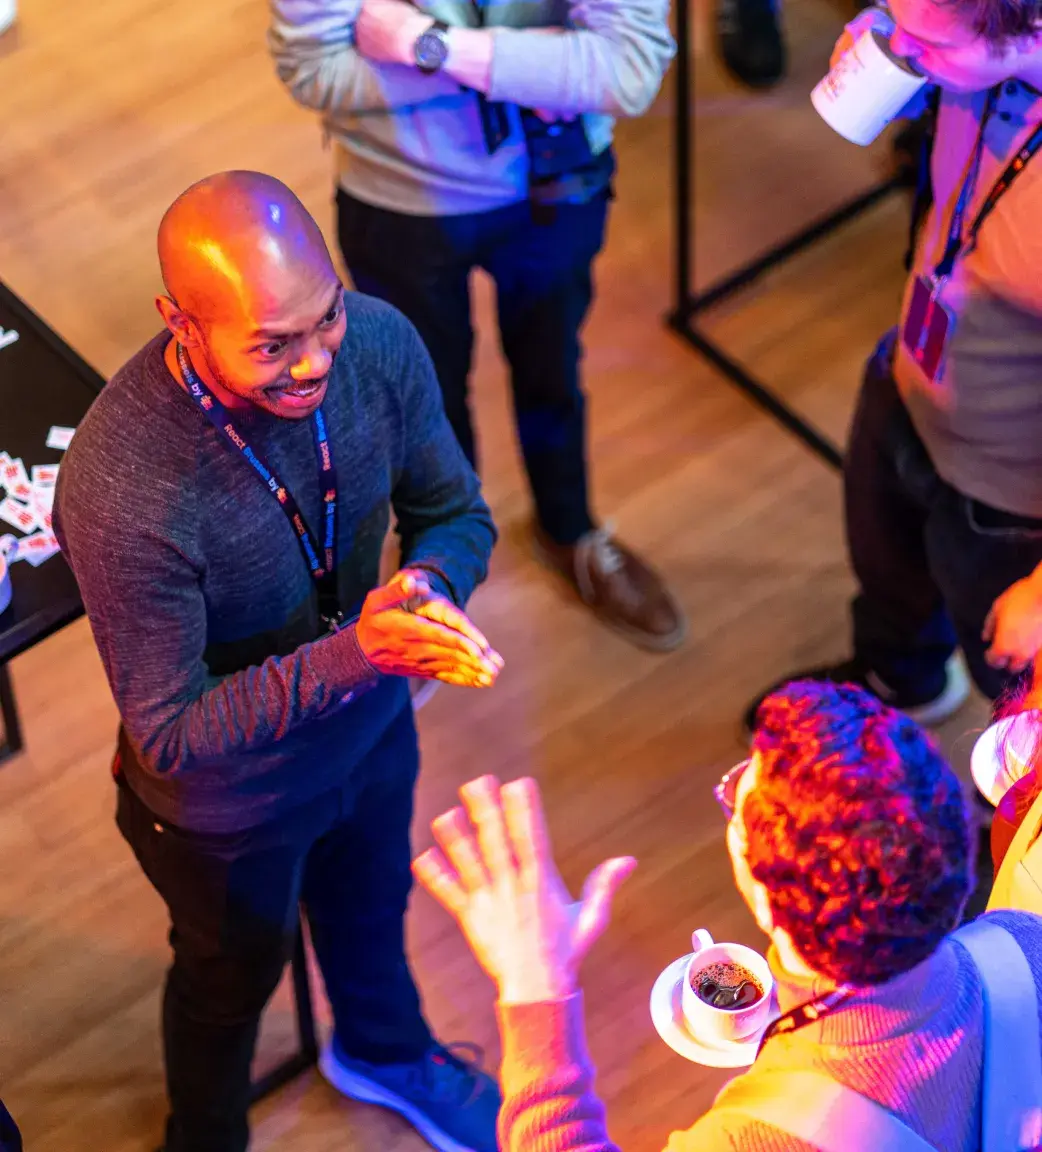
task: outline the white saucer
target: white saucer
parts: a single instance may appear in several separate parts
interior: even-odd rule
[[[779,1015],[776,998],[772,998],[771,1010],[763,1027],[743,1040],[712,1043],[697,1038],[689,1031],[681,1009],[681,993],[685,970],[691,955],[687,955],[676,960],[659,975],[651,991],[650,1006],[652,1021],[657,1032],[670,1048],[688,1060],[706,1066],[718,1068],[737,1068],[751,1066],[757,1053],[760,1040],[767,1024]]]

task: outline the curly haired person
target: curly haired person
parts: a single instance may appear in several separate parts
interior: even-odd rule
[[[726,840],[738,890],[770,942],[768,960],[776,980],[781,1011],[799,1025],[769,1033],[751,1070],[728,1085],[691,1129],[671,1135],[667,1152],[813,1152],[814,1146],[735,1109],[735,1096],[762,1098],[784,1092],[785,1074],[814,1071],[886,1108],[930,1146],[950,1152],[979,1149],[984,1007],[980,975],[961,943],[947,937],[958,924],[973,883],[970,828],[959,782],[932,742],[914,722],[856,686],[798,681],[767,699],[758,716],[751,757],[725,776],[716,794],[728,817]],[[500,785],[488,776],[463,787],[463,804],[433,822],[437,844],[413,865],[420,882],[455,916],[483,967],[496,982],[503,1049],[500,1147],[507,1152],[617,1152],[593,1087],[593,1070],[585,1042],[578,967],[582,957],[607,924],[611,898],[636,861],[611,859],[589,876],[580,901],[573,904],[554,866],[538,793],[531,780]],[[1010,932],[1025,955],[1042,1005],[1042,920],[1027,913],[997,912],[984,918]],[[850,1131],[850,1152],[858,1149],[858,1132]],[[799,1013],[810,1002],[821,1011]]]

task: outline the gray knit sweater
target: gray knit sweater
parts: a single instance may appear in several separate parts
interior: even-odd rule
[[[130,786],[160,818],[192,831],[222,833],[250,828],[347,781],[410,699],[404,679],[377,677],[359,650],[353,626],[329,637],[320,625],[314,583],[283,509],[240,455],[229,447],[169,373],[162,354],[170,335],[162,333],[130,360],[107,385],[77,431],[60,472],[54,526],[80,587],[94,636],[133,752],[123,767]],[[346,293],[347,327],[323,406],[338,476],[338,582],[341,606],[350,619],[378,580],[381,551],[393,506],[406,562],[430,568],[432,584],[462,607],[485,574],[496,534],[476,477],[460,450],[446,418],[430,358],[411,324],[390,306],[361,295]],[[237,425],[292,492],[310,526],[321,526],[323,503],[310,421],[287,421],[259,411],[233,415]]]

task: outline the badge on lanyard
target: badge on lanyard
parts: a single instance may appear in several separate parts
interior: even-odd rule
[[[952,215],[945,250],[932,275],[918,275],[914,282],[907,312],[901,332],[901,342],[927,378],[936,383],[943,375],[946,355],[956,323],[955,312],[939,298],[958,258],[975,246],[980,229],[1001,198],[1005,195],[1031,158],[1042,148],[1042,125],[1037,127],[1003,171],[984,200],[974,220],[964,235],[963,222],[979,175],[985,142],[985,129],[998,97],[998,88],[988,92],[981,116],[977,139]]]
[[[943,374],[945,355],[955,324],[954,312],[939,298],[945,281],[941,278],[921,275],[916,277],[901,335],[902,344],[930,382],[937,382]]]

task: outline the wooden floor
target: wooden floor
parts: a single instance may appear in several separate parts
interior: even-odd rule
[[[499,687],[484,696],[443,690],[421,716],[424,754],[416,843],[461,782],[483,771],[542,780],[565,876],[574,885],[607,853],[635,853],[642,864],[620,897],[614,924],[585,967],[591,1041],[615,1137],[628,1152],[653,1150],[707,1107],[725,1075],[683,1063],[653,1033],[646,1004],[652,982],[697,926],[757,945],[757,933],[733,891],[712,784],[741,753],[735,723],[751,692],[799,664],[845,653],[850,582],[843,553],[838,479],[662,326],[671,295],[670,88],[648,116],[620,129],[620,188],[586,344],[598,510],[669,575],[693,620],[688,646],[668,658],[640,654],[597,626],[531,558],[524,532],[528,507],[511,432],[505,380],[482,284],[476,381],[488,495],[504,533],[489,582],[474,599],[473,613],[508,660]],[[232,0],[180,5],[137,0],[23,0],[22,25],[0,41],[0,275],[106,375],[157,331],[154,231],[163,208],[188,183],[218,168],[257,167],[287,180],[332,235],[330,162],[311,116],[295,108],[276,82],[264,48],[265,5]],[[151,1152],[163,1117],[157,997],[167,956],[164,912],[114,830],[108,767],[116,716],[85,622],[78,623],[13,664],[29,750],[0,771],[0,1091],[23,1127],[30,1152]],[[705,48],[697,54],[697,266],[701,285],[879,177],[887,153],[846,146],[816,119],[806,97],[848,12],[828,0],[785,0],[794,70],[777,92],[753,97],[727,85]],[[716,313],[706,327],[832,435],[843,438],[862,359],[896,314],[907,207],[896,198]],[[257,1110],[254,1149],[287,1152],[417,1152],[424,1145],[395,1117],[344,1102],[312,1075]],[[431,1019],[442,1038],[476,1040],[497,1058],[490,990],[448,920],[420,896],[409,917],[410,948]],[[266,1017],[262,1062],[286,1049],[291,1019],[284,992]],[[961,766],[983,711],[978,704],[944,733]]]

